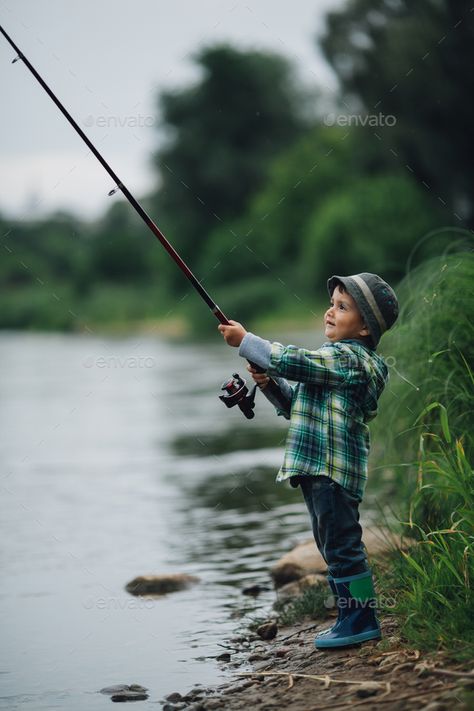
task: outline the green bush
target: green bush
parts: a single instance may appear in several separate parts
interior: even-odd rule
[[[304,246],[301,259],[303,282],[311,293],[331,274],[349,274],[363,271],[381,273],[390,281],[398,281],[404,273],[407,260],[415,244],[439,223],[439,213],[433,206],[431,198],[408,177],[392,175],[359,179],[357,183],[335,193],[313,211],[304,231]],[[425,251],[433,243],[425,242]]]

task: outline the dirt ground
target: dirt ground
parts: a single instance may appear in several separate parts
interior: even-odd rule
[[[255,635],[236,637],[223,644],[223,656],[218,663],[231,668],[235,673],[231,680],[213,689],[205,689],[198,686],[185,696],[175,693],[162,700],[164,711],[183,709],[187,711],[225,711],[290,709],[294,711],[335,711],[357,707],[369,711],[422,710],[429,711],[474,710],[474,674],[468,664],[452,664],[441,654],[425,655],[414,649],[403,648],[395,620],[385,617],[382,623],[383,640],[339,650],[316,650],[313,641],[318,628],[327,626],[327,622],[317,626],[309,621],[290,627],[280,627],[272,640],[264,641]]]

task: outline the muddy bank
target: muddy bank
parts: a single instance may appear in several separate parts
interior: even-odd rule
[[[220,663],[234,669],[233,679],[213,689],[196,688],[184,696],[176,692],[161,700],[163,711],[223,711],[291,709],[295,711],[320,711],[360,707],[372,711],[386,711],[412,709],[431,711],[469,710],[473,708],[474,690],[474,675],[468,676],[469,670],[465,665],[450,665],[442,655],[423,655],[418,650],[403,648],[396,621],[386,616],[382,621],[383,640],[338,650],[315,650],[313,642],[317,630],[327,625],[327,620],[316,625],[309,620],[290,627],[279,627],[276,636],[271,640],[263,641],[255,635],[234,638],[225,643],[228,651],[223,653]]]
[[[396,618],[387,614],[381,618],[382,639],[342,649],[316,650],[313,639],[318,631],[332,624],[336,617],[335,608],[325,600],[318,620],[300,616],[299,621],[284,626],[278,612],[255,631],[222,641],[223,650],[216,661],[232,672],[231,680],[215,688],[205,689],[198,685],[185,695],[175,692],[161,700],[164,711],[229,711],[290,709],[294,711],[329,711],[359,707],[372,711],[410,710],[441,711],[474,709],[474,675],[468,665],[453,664],[442,654],[426,654],[406,646]],[[295,601],[309,589],[327,592],[326,565],[311,539],[296,546],[273,565],[269,572],[275,587],[276,605]],[[403,548],[408,542],[383,529],[365,529],[364,540],[370,561],[385,559],[389,547]]]

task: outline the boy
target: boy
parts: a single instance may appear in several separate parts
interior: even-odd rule
[[[239,347],[239,355],[264,368],[266,373],[259,374],[249,365],[248,370],[263,391],[271,375],[291,402],[289,411],[285,411],[269,396],[278,413],[290,420],[283,464],[277,476],[277,481],[288,479],[293,487],[300,485],[310,515],[315,542],[328,566],[328,582],[337,600],[338,619],[332,627],[319,633],[314,641],[317,648],[339,647],[379,638],[381,634],[375,611],[375,594],[364,548],[358,510],[365,488],[369,447],[368,423],[377,413],[377,401],[388,379],[387,365],[375,351],[381,335],[393,325],[398,315],[398,300],[390,286],[377,275],[363,273],[346,277],[332,276],[327,283],[331,303],[324,317],[326,342],[316,351],[269,342],[249,332],[238,322],[217,326],[229,346]],[[291,387],[286,378],[298,384]]]

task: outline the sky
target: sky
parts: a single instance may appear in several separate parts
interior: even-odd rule
[[[307,86],[334,92],[336,88],[335,76],[317,49],[314,37],[323,30],[325,11],[339,7],[343,0],[302,0],[278,4],[271,0],[176,0],[172,2],[159,0],[83,0],[76,2],[61,0],[0,0],[0,23],[65,106],[131,192],[139,199],[157,183],[150,160],[161,139],[158,123],[157,96],[161,91],[186,85],[199,79],[199,72],[193,63],[193,54],[203,46],[227,41],[238,48],[277,51],[293,61],[299,79]],[[25,219],[42,216],[56,210],[67,210],[84,219],[96,219],[110,204],[109,190],[114,187],[110,178],[21,61],[11,64],[16,53],[0,35],[0,90],[2,98],[0,117],[0,212],[7,217]]]

